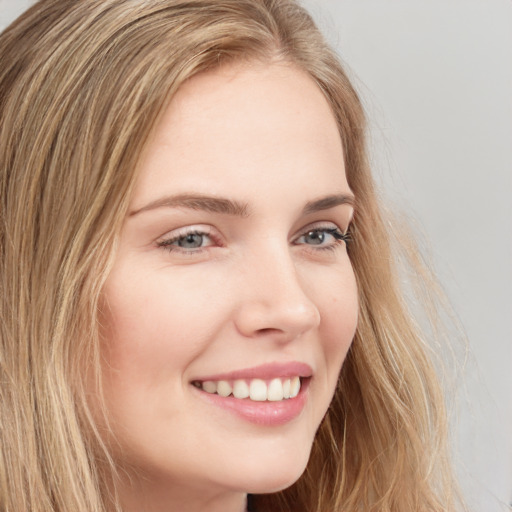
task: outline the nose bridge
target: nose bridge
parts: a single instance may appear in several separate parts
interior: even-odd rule
[[[239,310],[238,319],[238,327],[246,336],[253,336],[265,333],[279,334],[280,339],[293,339],[318,325],[320,318],[319,310],[310,296],[297,270],[297,264],[294,259],[288,243],[272,243],[268,242],[259,246],[258,250],[253,252],[252,256],[243,269],[244,298]]]

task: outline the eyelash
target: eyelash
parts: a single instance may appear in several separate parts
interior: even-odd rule
[[[203,237],[207,237],[211,238],[213,242],[219,245],[222,245],[220,240],[211,234],[210,230],[203,228],[197,229],[184,230],[175,234],[175,235],[169,238],[162,240],[157,243],[158,247],[162,248],[170,252],[178,251],[184,254],[194,254],[200,252],[209,246],[193,248],[185,248],[174,245],[177,242],[191,236],[197,235]]]
[[[318,226],[320,227],[314,227],[307,230],[296,239],[299,239],[312,234],[313,233],[326,233],[334,238],[334,242],[330,244],[325,246],[315,247],[316,244],[305,244],[310,246],[309,248],[316,251],[333,250],[337,249],[341,243],[347,244],[350,240],[350,236],[349,232],[343,232],[338,228],[330,228],[324,227]]]
[[[203,237],[207,237],[211,238],[213,243],[222,246],[221,240],[216,237],[207,229],[193,229],[182,231],[171,237],[157,242],[157,246],[171,252],[177,251],[186,255],[193,255],[201,252],[211,245],[191,248],[184,248],[174,244],[188,237],[197,235]],[[343,243],[348,244],[351,240],[349,231],[343,232],[338,228],[318,227],[315,226],[306,230],[294,240],[294,245],[300,245],[296,241],[306,236],[314,234],[325,233],[334,238],[334,242],[325,246],[314,247],[318,244],[302,244],[309,245],[309,250],[318,251],[335,250]]]

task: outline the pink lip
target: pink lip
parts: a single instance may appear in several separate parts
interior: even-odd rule
[[[277,426],[284,425],[300,415],[306,405],[310,380],[313,372],[309,365],[297,362],[288,363],[273,363],[222,374],[211,375],[193,380],[203,382],[209,380],[215,381],[259,378],[265,380],[281,377],[286,378],[300,375],[302,383],[300,392],[296,397],[276,402],[270,401],[259,402],[248,399],[237,399],[232,396],[225,397],[215,394],[210,394],[193,386],[193,390],[199,394],[201,398],[205,400],[210,404],[235,414],[239,417],[254,424],[264,426]]]
[[[311,377],[313,373],[312,368],[307,364],[294,361],[293,362],[279,363],[277,362],[265,364],[250,368],[237,370],[232,372],[198,377],[192,381],[201,381],[199,382],[225,380],[229,381],[241,379],[251,379],[258,378],[264,380],[270,380],[274,378],[288,378],[296,376],[303,377]]]

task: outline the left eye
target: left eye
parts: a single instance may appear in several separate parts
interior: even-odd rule
[[[346,241],[348,236],[336,228],[315,228],[308,231],[296,239],[295,243],[298,244],[314,245],[318,246],[329,247],[335,245],[339,241]]]

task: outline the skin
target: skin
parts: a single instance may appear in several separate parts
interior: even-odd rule
[[[119,485],[124,511],[243,512],[247,493],[275,492],[292,484],[305,469],[315,433],[333,396],[337,378],[356,329],[358,305],[356,283],[344,241],[337,241],[324,229],[348,230],[353,210],[349,203],[304,213],[306,204],[329,195],[352,195],[345,176],[342,147],[335,120],[321,91],[307,75],[286,62],[236,64],[194,77],[181,87],[162,116],[141,157],[138,181],[122,232],[115,262],[104,289],[104,384],[117,464],[125,469]],[[313,368],[305,407],[295,419],[278,426],[258,425],[204,400],[204,393],[191,384],[194,379],[274,362],[303,361]],[[236,202],[240,211],[226,213],[170,204],[165,198],[182,194],[211,196]],[[188,233],[208,232],[192,237],[199,247],[179,247]],[[319,246],[307,234],[314,228],[324,236]]]

